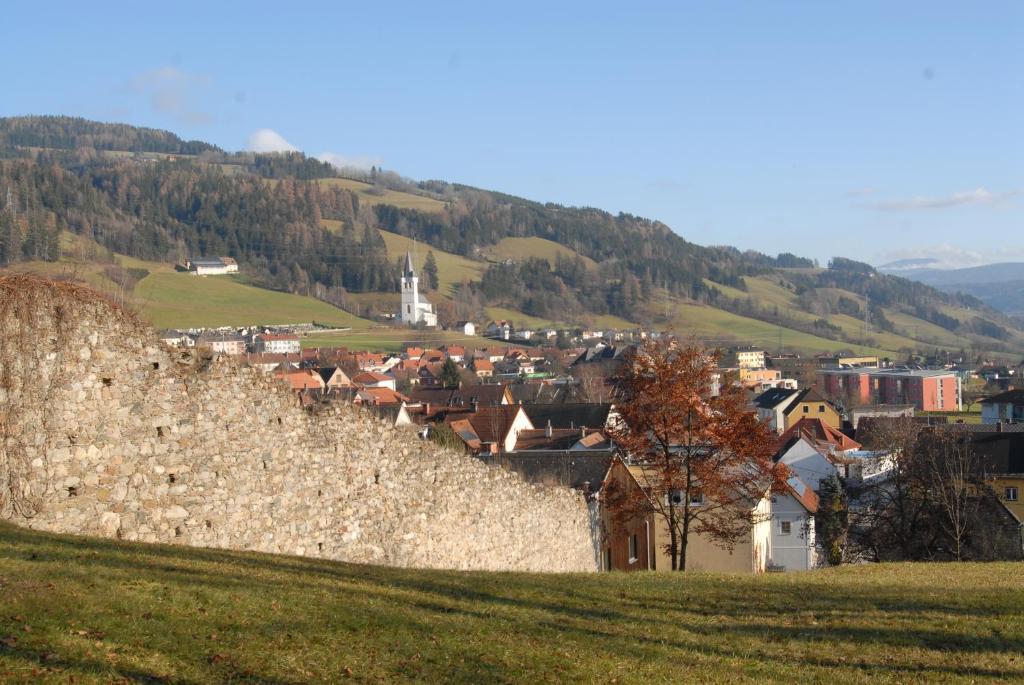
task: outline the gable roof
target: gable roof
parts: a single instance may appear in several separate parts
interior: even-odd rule
[[[581,429],[551,429],[549,436],[546,428],[524,429],[517,434],[514,451],[533,450],[567,450],[581,440]]]
[[[787,415],[795,411],[796,407],[803,403],[814,402],[821,402],[831,406],[831,403],[817,391],[816,387],[813,386],[800,391],[799,393],[782,412]]]
[[[485,385],[467,385],[460,388],[415,388],[410,392],[411,401],[452,407],[459,406],[471,406],[475,401],[480,407],[497,406],[501,405],[506,392],[506,386],[495,384]]]
[[[561,429],[565,428],[576,429],[584,428],[600,429],[605,427],[612,407],[611,403],[565,403],[561,404],[528,404],[523,407],[531,421],[536,425],[546,426],[549,421],[553,427]]]
[[[794,497],[809,513],[813,514],[817,512],[819,505],[819,498],[815,492],[803,482],[800,478],[795,475],[791,475],[787,480],[787,488]]]
[[[840,431],[832,427],[819,418],[804,417],[796,422],[778,438],[777,445],[780,450],[801,436],[806,437],[809,441],[829,444],[839,451],[844,451],[860,449],[862,445]]]
[[[467,415],[458,415],[455,420],[461,420],[465,416],[465,420],[469,421],[474,431],[483,443],[494,443],[503,442],[522,407],[511,405],[505,406],[480,408],[477,412]],[[452,423],[446,416],[446,423]]]
[[[981,400],[980,404],[1003,403],[1007,403],[1015,405],[1024,405],[1024,389],[1015,389],[1006,391]]]
[[[764,409],[771,409],[776,407],[782,402],[791,398],[801,392],[795,389],[779,388],[771,388],[755,398],[754,402],[757,408]]]

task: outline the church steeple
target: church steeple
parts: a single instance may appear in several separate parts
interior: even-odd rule
[[[404,269],[403,272],[403,276],[407,278],[416,277],[411,256],[411,253],[407,251]]]

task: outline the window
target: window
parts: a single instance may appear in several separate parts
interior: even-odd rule
[[[692,492],[691,495],[690,502],[691,506],[698,506],[704,504],[704,495],[700,492]]]
[[[780,521],[780,534],[786,536],[791,535],[791,526],[792,522],[787,520],[783,520],[785,521]]]
[[[1004,498],[1008,501],[1018,501],[1018,487],[1006,487],[1004,491]]]
[[[825,409],[824,405],[819,405],[818,409],[819,413],[824,413]]]
[[[632,534],[629,538],[629,559],[631,563],[637,560],[638,537],[636,534]]]
[[[809,406],[805,405],[803,407],[803,413],[809,413]]]

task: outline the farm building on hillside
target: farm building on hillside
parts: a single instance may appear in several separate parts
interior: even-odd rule
[[[237,273],[239,269],[236,260],[230,257],[214,257],[212,258],[191,258],[185,262],[188,270],[196,275],[225,275],[231,273]]]

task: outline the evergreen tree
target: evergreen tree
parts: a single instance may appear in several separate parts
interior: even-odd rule
[[[432,251],[429,250],[423,267],[424,283],[429,290],[436,291],[439,287],[439,283],[438,268],[436,260]]]
[[[848,509],[846,495],[842,485],[837,476],[833,475],[821,482],[819,490],[819,504],[818,511],[815,517],[815,530],[818,543],[823,550],[828,564],[835,566],[841,563],[848,530]]]
[[[458,367],[453,360],[449,358],[443,364],[441,371],[440,379],[444,387],[449,388],[458,386],[461,379]]]

